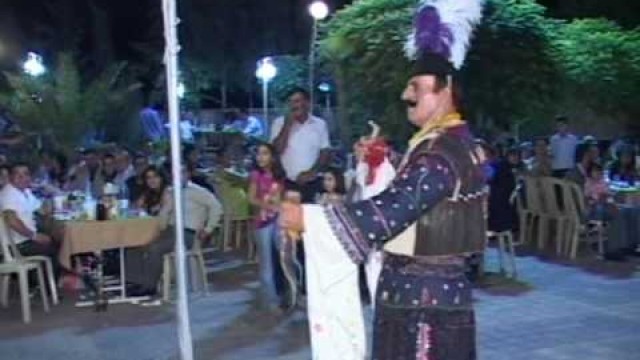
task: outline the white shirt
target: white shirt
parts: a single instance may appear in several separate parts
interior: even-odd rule
[[[567,134],[563,136],[559,134],[554,134],[550,140],[550,144],[552,159],[552,170],[570,169],[575,166],[575,157],[578,140],[576,136],[572,134]]]
[[[182,140],[190,142],[194,140],[193,131],[192,132],[193,126],[189,120],[183,120],[179,123],[180,127],[180,131],[181,137]]]
[[[287,176],[291,180],[295,180],[299,174],[312,168],[318,159],[321,151],[330,147],[329,136],[327,125],[323,119],[310,115],[304,123],[294,122],[290,132],[287,147],[281,156],[281,161]],[[284,117],[278,117],[273,124],[271,134],[271,141],[274,141],[281,131],[284,125]]]
[[[220,220],[223,214],[223,209],[221,204],[217,198],[210,192],[204,188],[189,181],[183,190],[184,204],[184,228],[195,231],[204,230],[209,234],[220,224]],[[174,219],[172,213],[168,213],[160,215],[169,217],[169,224],[173,224]]]
[[[243,130],[243,133],[248,136],[255,137],[262,137],[265,133],[262,122],[261,120],[253,116],[248,116],[246,125]]]
[[[34,232],[36,231],[36,227],[35,212],[41,207],[41,203],[33,194],[29,188],[23,191],[18,189],[11,184],[7,184],[0,192],[0,211],[14,211],[18,217],[28,229]],[[11,231],[12,238],[17,245],[30,239],[12,230]]]

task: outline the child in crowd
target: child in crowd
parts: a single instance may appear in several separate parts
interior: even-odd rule
[[[254,222],[256,236],[255,236],[258,255],[259,273],[262,289],[261,305],[274,309],[278,304],[274,274],[273,250],[279,248],[279,233],[277,227],[277,219],[278,209],[282,194],[285,175],[274,147],[269,144],[262,144],[258,146],[254,170],[250,173],[249,202],[258,209]]]
[[[606,220],[608,217],[609,212],[610,214],[608,203],[610,196],[608,185],[605,179],[603,168],[599,163],[593,163],[588,170],[588,177],[585,183],[585,195],[587,202],[589,218],[593,220]]]
[[[323,179],[323,190],[318,196],[316,203],[323,205],[340,204],[344,203],[346,194],[345,179],[343,173],[337,169],[331,169],[325,173]]]

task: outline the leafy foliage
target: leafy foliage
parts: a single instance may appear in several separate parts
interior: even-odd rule
[[[127,82],[124,75],[126,64],[122,63],[111,66],[91,81],[84,82],[71,55],[66,52],[59,55],[56,68],[50,73],[38,78],[33,78],[23,74],[4,73],[11,88],[10,94],[0,99],[8,107],[21,119],[21,126],[27,131],[38,133],[50,138],[56,144],[64,148],[71,148],[80,144],[84,136],[91,131],[100,132],[111,126],[120,126],[114,123],[114,119],[121,119],[125,116],[124,111],[129,108],[130,101],[140,87],[139,83]]]
[[[277,76],[272,81],[269,86],[270,98],[270,102],[276,106],[274,107],[281,107],[288,92],[295,87],[299,87],[306,88],[308,80],[308,63],[306,58],[302,56],[284,55],[286,56],[278,56],[273,58],[273,62],[278,70]]]
[[[510,124],[522,125],[548,118],[555,111],[552,104],[556,94],[559,74],[551,51],[552,45],[547,35],[561,24],[544,17],[545,9],[532,0],[490,0],[486,3],[484,20],[477,30],[462,74],[466,104],[465,115],[480,125],[491,125],[507,129]]]
[[[393,138],[405,138],[411,130],[404,113],[404,107],[398,99],[409,75],[409,62],[403,56],[402,47],[411,24],[412,7],[416,2],[412,0],[365,0],[357,3],[338,12],[328,25],[327,36],[321,41],[321,53],[332,66],[336,75],[337,90],[341,95],[340,104],[345,112],[340,120],[348,124],[355,137],[364,133],[367,120],[373,119],[382,126],[384,133]]]
[[[580,99],[583,106],[608,112],[640,114],[640,106],[637,100],[637,93],[640,82],[640,29],[635,31],[625,31],[616,24],[610,21],[602,19],[586,19],[574,21],[563,26],[557,34],[553,36],[556,49],[556,56],[568,82],[569,93],[574,94],[575,99]]]
[[[465,96],[464,116],[481,127],[510,129],[523,127],[531,133],[548,127],[548,123],[558,112],[572,112],[567,107],[591,106],[601,113],[616,111],[628,114],[639,114],[637,102],[632,99],[639,83],[640,29],[624,31],[612,22],[601,20],[580,20],[568,23],[550,18],[546,15],[546,9],[534,0],[487,0],[483,20],[475,34],[467,60],[460,74]],[[409,62],[403,57],[402,46],[410,29],[412,16],[417,0],[362,0],[337,13],[329,23],[327,34],[322,41],[322,52],[334,72],[341,96],[340,105],[345,108],[340,121],[348,124],[352,131],[362,133],[367,119],[374,119],[381,123],[384,132],[397,140],[406,140],[408,127],[402,103],[397,100],[408,77]]]

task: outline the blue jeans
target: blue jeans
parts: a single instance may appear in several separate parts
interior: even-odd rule
[[[276,291],[274,272],[274,266],[273,249],[279,249],[279,242],[277,221],[274,221],[269,224],[260,228],[256,229],[256,234],[255,238],[258,256],[259,268],[259,277],[261,285],[262,301],[274,305],[278,303],[278,297]]]

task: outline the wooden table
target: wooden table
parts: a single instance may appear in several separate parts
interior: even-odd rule
[[[63,240],[59,255],[59,259],[62,265],[71,268],[71,256],[76,254],[93,252],[114,249],[144,246],[156,239],[161,230],[160,221],[156,218],[149,217],[145,218],[120,219],[105,221],[63,221]]]
[[[103,251],[108,250],[118,249],[120,257],[119,279],[112,281],[107,281],[103,275],[101,262],[98,268],[98,274],[99,292],[105,294],[115,292],[115,296],[107,296],[107,303],[111,304],[120,303],[136,303],[149,297],[127,297],[126,290],[125,248],[145,246],[157,239],[161,230],[161,223],[159,219],[151,217],[143,218],[120,219],[105,221],[61,221],[63,228],[63,239],[60,251],[59,258],[62,265],[71,268],[71,256],[76,254],[91,253],[101,256]],[[96,305],[96,300],[76,302],[79,307]]]

